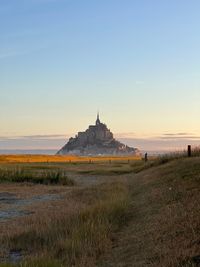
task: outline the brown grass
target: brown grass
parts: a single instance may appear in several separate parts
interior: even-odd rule
[[[100,255],[112,247],[112,234],[124,225],[124,221],[128,213],[129,201],[129,196],[127,187],[123,184],[115,183],[113,184],[100,186],[89,189],[82,189],[72,190],[71,194],[66,196],[64,200],[54,202],[54,206],[49,204],[39,206],[35,215],[19,219],[9,225],[3,224],[1,236],[1,242],[7,250],[18,250],[23,251],[24,255],[27,255],[24,264],[31,264],[37,259],[40,264],[46,260],[58,261],[60,265],[67,266],[93,266]],[[83,191],[90,192],[89,198]],[[90,201],[92,195],[93,202]]]
[[[200,254],[200,182],[200,158],[192,158],[190,159],[181,159],[167,163],[167,164],[149,169],[130,178],[132,197],[133,201],[132,218],[131,222],[117,239],[116,248],[103,259],[101,263],[102,266],[116,266],[125,267],[129,266],[142,267],[148,266],[155,267],[180,267],[199,266],[197,261]]]

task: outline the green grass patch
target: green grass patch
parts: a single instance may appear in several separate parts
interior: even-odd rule
[[[55,171],[41,172],[34,173],[30,173],[24,170],[24,169],[19,168],[17,169],[10,170],[6,169],[0,169],[0,182],[6,182],[25,183],[23,182],[41,184],[52,185],[56,184],[67,185],[71,186],[75,184],[73,180],[66,176],[64,172]]]

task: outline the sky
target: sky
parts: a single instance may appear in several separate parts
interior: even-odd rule
[[[95,122],[97,110],[99,110],[101,120],[107,124],[117,138],[130,145],[146,150],[160,150],[177,149],[185,147],[188,143],[196,145],[200,144],[200,110],[199,106],[200,100],[200,18],[199,14],[200,6],[200,0],[170,0],[166,1],[154,0],[19,0],[0,0],[0,149],[59,149],[70,136],[74,136],[78,131],[82,131]]]

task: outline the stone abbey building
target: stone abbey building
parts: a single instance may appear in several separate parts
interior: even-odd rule
[[[56,154],[61,155],[71,154],[87,156],[88,155],[130,155],[130,154],[134,155],[139,152],[136,148],[132,148],[125,145],[114,139],[113,134],[107,127],[106,124],[102,123],[99,118],[99,114],[98,112],[95,126],[91,124],[86,131],[82,132],[78,132],[75,138],[71,137],[66,145],[60,149]]]

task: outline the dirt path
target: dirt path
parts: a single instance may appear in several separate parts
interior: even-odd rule
[[[121,232],[118,236],[115,245],[112,250],[111,254],[108,255],[101,261],[99,266],[108,267],[112,267],[116,266],[123,267],[133,266],[138,267],[142,267],[147,266],[150,261],[149,257],[152,253],[152,246],[151,233],[147,230],[149,229],[149,225],[153,223],[153,215],[154,211],[158,208],[156,204],[152,205],[151,194],[151,189],[147,181],[149,174],[140,174],[138,175],[131,175],[127,176],[127,178],[131,184],[132,202],[130,213],[131,218],[127,225]]]

